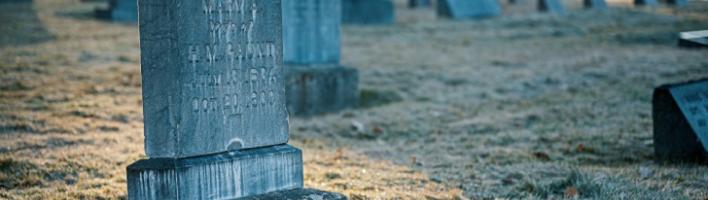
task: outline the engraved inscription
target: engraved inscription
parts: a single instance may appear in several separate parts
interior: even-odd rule
[[[189,44],[187,55],[185,60],[188,65],[193,76],[190,82],[185,83],[191,92],[187,94],[191,100],[192,110],[197,120],[202,119],[206,120],[220,118],[227,129],[240,131],[245,124],[243,115],[265,115],[272,114],[276,110],[275,106],[280,98],[278,88],[278,79],[280,67],[277,61],[278,52],[275,41],[255,38],[254,28],[261,25],[259,19],[258,1],[252,0],[201,0],[202,7],[201,11],[205,16],[206,30],[193,30],[206,32],[208,38],[206,42]]]

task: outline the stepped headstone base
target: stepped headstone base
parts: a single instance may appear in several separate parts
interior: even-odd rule
[[[285,67],[286,73],[285,83],[286,87],[287,106],[290,114],[306,116],[334,112],[344,109],[354,107],[358,104],[358,71],[352,68],[338,65],[289,65]]]
[[[128,166],[128,199],[156,200],[167,199],[230,199],[263,194],[277,191],[303,188],[303,168],[301,151],[289,145],[279,145],[268,147],[227,152],[203,156],[177,159],[169,158],[155,158],[138,161]]]
[[[271,200],[276,199],[299,200],[347,200],[347,197],[341,194],[337,193],[323,191],[311,189],[296,189],[292,190],[287,190],[274,192],[261,195],[252,196],[236,199],[239,200]]]

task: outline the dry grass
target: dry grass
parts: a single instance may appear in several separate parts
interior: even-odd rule
[[[392,26],[344,27],[342,63],[360,69],[361,86],[371,98],[368,107],[309,119],[291,118],[291,143],[304,150],[306,186],[343,193],[354,199],[550,198],[615,199],[708,199],[708,166],[689,163],[659,164],[653,160],[652,124],[650,106],[652,88],[661,84],[708,76],[708,52],[675,48],[675,31],[708,28],[708,3],[700,2],[679,11],[669,8],[627,8],[625,4],[606,12],[582,11],[574,3],[566,16],[556,16],[532,13],[528,8],[507,7],[508,16],[480,21],[459,21],[437,20],[431,10],[398,10],[398,23]],[[35,0],[32,6],[0,4],[0,23],[13,23],[0,29],[0,199],[126,199],[125,166],[144,157],[140,80],[138,32],[134,26],[108,23],[87,17],[94,5],[73,0]],[[352,130],[352,121],[364,124],[364,130]]]

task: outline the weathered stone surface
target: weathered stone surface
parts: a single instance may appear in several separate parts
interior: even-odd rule
[[[562,14],[566,11],[565,10],[563,4],[558,0],[538,0],[538,7],[539,11],[551,13]]]
[[[137,0],[109,0],[109,8],[106,10],[97,10],[96,13],[99,18],[107,19],[118,22],[137,22],[138,16],[138,9],[137,4],[138,4]]]
[[[145,127],[145,146],[147,155],[152,158],[163,157],[185,157],[215,153],[236,149],[261,147],[287,143],[288,129],[282,72],[283,55],[282,48],[281,0],[238,0],[230,1],[212,0],[194,1],[172,0],[141,0],[139,5],[143,99]]]
[[[155,158],[139,161],[128,166],[128,198],[146,200],[181,199],[230,199],[255,195],[282,190],[302,188],[303,184],[303,175],[301,151],[289,145],[276,146],[228,152],[204,156],[177,159],[165,158]]]
[[[492,17],[497,16],[501,14],[501,6],[498,0],[476,0],[472,1],[468,0],[439,0],[437,7],[437,12],[439,16],[448,17],[454,19],[482,18]]]
[[[708,30],[702,30],[704,31],[699,31],[683,32],[679,34],[679,46],[683,47],[694,48],[708,48]]]
[[[342,0],[342,22],[345,24],[391,24],[395,22],[394,7],[394,3],[390,0]]]
[[[658,1],[656,0],[634,0],[634,4],[636,5],[653,6],[659,5]]]
[[[290,64],[300,64],[329,63],[334,64],[339,63],[340,55],[341,0],[283,0],[283,31],[284,53],[284,62]]]
[[[287,75],[286,83],[288,111],[292,114],[306,116],[332,112],[356,106],[358,102],[358,73],[355,69],[338,65],[294,65],[286,67]]]
[[[312,189],[296,189],[292,190],[279,191],[260,195],[247,197],[236,199],[239,200],[272,200],[276,199],[289,200],[347,200],[347,197],[341,194],[337,193],[323,191]]]
[[[653,97],[654,144],[656,157],[660,159],[671,160],[708,160],[708,79],[679,84],[661,86],[655,89]]]
[[[594,9],[604,10],[608,9],[608,6],[605,0],[584,0],[584,6],[585,8]]]
[[[409,7],[412,8],[419,8],[430,7],[431,5],[431,0],[409,0],[408,3]]]

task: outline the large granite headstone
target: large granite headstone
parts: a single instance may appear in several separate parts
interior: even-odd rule
[[[138,18],[138,12],[137,4],[138,4],[137,0],[109,0],[109,5],[108,9],[103,10],[103,9],[96,10],[96,15],[100,18],[106,19],[118,22],[136,22]]]
[[[565,11],[563,4],[558,0],[538,0],[538,7],[539,11],[544,12],[559,14],[563,14]]]
[[[341,0],[283,0],[283,29],[284,53],[286,68],[286,95],[289,114],[305,116],[333,112],[356,106],[358,102],[358,73],[355,69],[339,65],[340,58],[341,10]]]
[[[701,30],[703,31],[699,31],[681,32],[679,35],[679,46],[683,47],[692,48],[708,48],[708,30]]]
[[[342,22],[345,24],[371,25],[392,24],[395,22],[394,3],[390,0],[342,0]]]
[[[421,8],[430,7],[432,3],[431,4],[431,0],[409,0],[408,3],[409,7],[412,8]]]
[[[636,5],[649,6],[655,6],[659,5],[659,2],[656,0],[634,0],[634,4]]]
[[[708,79],[705,79],[686,83],[661,86],[655,89],[653,97],[654,144],[656,157],[660,159],[669,160],[699,160],[708,161]]]
[[[589,9],[593,9],[604,10],[608,9],[608,6],[605,0],[584,0],[583,3],[584,7]]]
[[[128,199],[229,199],[277,191],[302,188],[303,184],[302,159],[301,151],[288,145],[288,127],[283,76],[281,0],[205,0],[195,1],[173,0],[139,0],[139,22],[140,30],[146,153],[149,159],[138,161],[128,167]]]
[[[438,3],[437,12],[439,16],[448,17],[448,18],[457,19],[481,18],[485,18],[499,16],[502,11],[500,3],[496,0],[476,0],[472,1],[468,0],[440,0]]]

